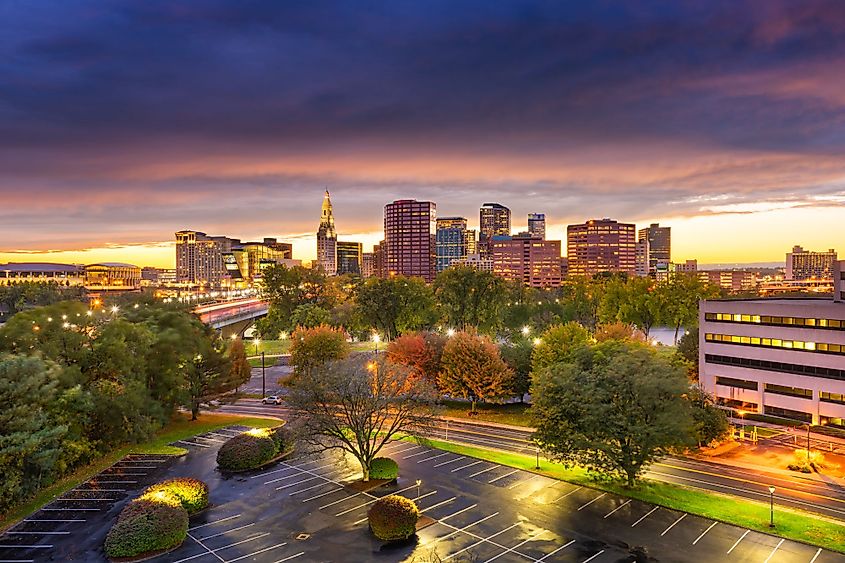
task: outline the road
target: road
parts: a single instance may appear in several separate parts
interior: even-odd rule
[[[755,470],[684,457],[668,457],[652,466],[644,476],[659,481],[761,501],[769,501],[769,486],[776,486],[775,505],[801,509],[845,522],[845,486],[838,480],[832,478],[825,482],[818,479],[800,474],[782,474],[776,471]],[[531,455],[535,455],[536,447],[530,439],[531,431],[508,427],[504,428],[454,419],[442,420],[439,428],[433,433],[432,438],[458,443]],[[240,414],[286,416],[290,413],[284,406],[263,406],[258,399],[242,399],[233,404],[222,407],[220,411]]]

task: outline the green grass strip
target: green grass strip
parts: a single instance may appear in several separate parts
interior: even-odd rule
[[[115,463],[123,457],[130,454],[181,455],[188,451],[183,448],[170,446],[169,443],[235,424],[256,427],[271,427],[280,424],[277,419],[208,413],[202,413],[197,421],[190,421],[188,415],[179,412],[170,424],[158,431],[152,439],[143,443],[124,446],[110,452],[96,461],[81,467],[40,491],[26,502],[11,509],[0,517],[0,531],[3,531],[41,508]]]
[[[636,488],[628,488],[618,483],[597,481],[588,476],[584,469],[576,467],[567,469],[562,465],[540,458],[540,469],[536,469],[536,456],[491,450],[428,439],[402,438],[407,441],[420,442],[442,450],[540,474],[559,480],[616,494],[630,498],[764,533],[771,534],[845,554],[845,525],[816,515],[795,509],[775,506],[774,519],[776,525],[774,529],[769,527],[770,508],[768,503],[748,500],[714,492],[705,492],[651,480],[643,480]]]

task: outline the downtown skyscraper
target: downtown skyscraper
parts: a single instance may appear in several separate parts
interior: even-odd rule
[[[427,282],[433,281],[436,274],[435,251],[436,221],[436,206],[434,202],[406,199],[394,201],[384,207],[384,244],[383,249],[386,266],[386,276],[403,275],[423,278]]]
[[[337,239],[329,191],[326,189],[322,205],[320,225],[317,234],[317,265],[328,275],[335,275],[337,272]]]

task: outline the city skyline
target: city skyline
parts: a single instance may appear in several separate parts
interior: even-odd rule
[[[0,45],[4,63],[0,104],[0,261],[100,262],[117,260],[164,267],[173,265],[173,231],[195,228],[210,233],[237,233],[250,240],[272,235],[293,243],[297,258],[315,258],[314,219],[324,187],[332,191],[342,238],[360,241],[368,248],[378,241],[384,204],[403,198],[437,201],[439,214],[475,217],[479,203],[496,200],[513,209],[514,231],[523,229],[527,212],[546,213],[548,238],[562,240],[566,225],[606,217],[643,226],[656,222],[673,226],[673,255],[706,263],[781,262],[793,244],[819,250],[839,247],[845,175],[841,68],[845,59],[845,7],[836,2],[711,2],[706,8],[657,2],[646,7],[499,2],[495,6],[449,2],[421,6],[387,3],[361,11],[339,1],[326,10],[308,5],[257,5],[231,2],[114,4],[43,2],[40,10],[30,4],[5,4],[0,11],[9,26]]]

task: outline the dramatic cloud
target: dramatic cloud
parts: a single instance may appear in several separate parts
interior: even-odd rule
[[[323,186],[332,188],[340,231],[372,241],[380,228],[382,205],[397,197],[435,199],[441,213],[476,216],[479,202],[493,200],[510,205],[516,214],[545,210],[559,231],[564,223],[602,215],[636,222],[668,218],[698,230],[709,216],[791,211],[794,220],[777,244],[802,237],[808,209],[836,209],[845,196],[845,6],[839,1],[610,2],[334,1],[300,3],[214,0],[122,2],[44,1],[0,3],[0,250],[70,249],[153,244],[169,240],[176,229],[188,227],[245,238],[274,235],[298,240],[297,248],[309,258]],[[782,251],[760,247],[759,259],[772,259]],[[683,250],[690,255],[703,253],[703,243]],[[831,232],[826,247],[838,243]]]

